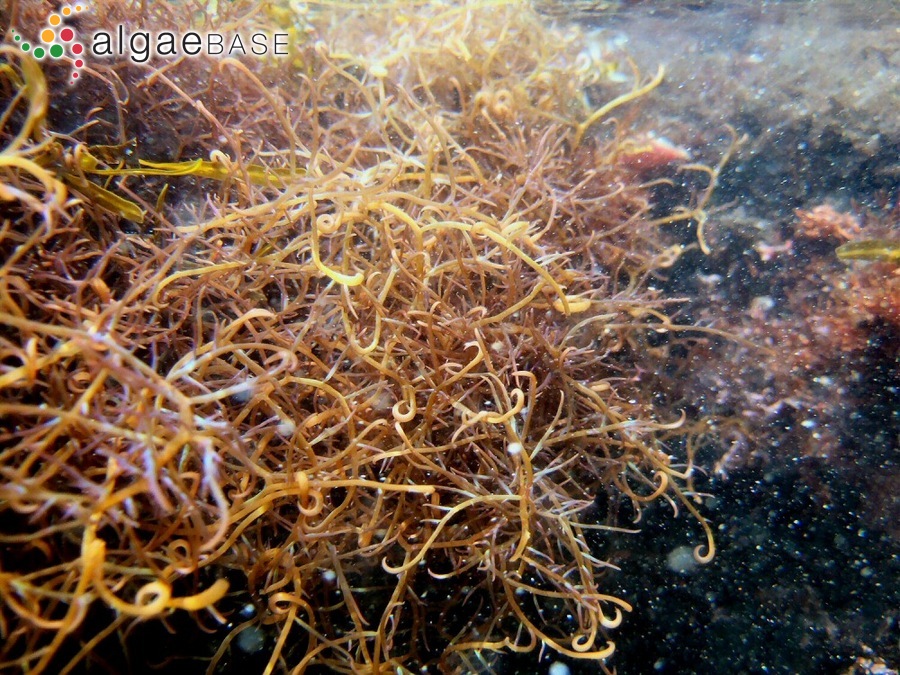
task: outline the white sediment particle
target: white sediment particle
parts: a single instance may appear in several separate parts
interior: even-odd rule
[[[667,556],[666,562],[669,569],[674,572],[682,574],[688,574],[692,572],[697,568],[699,563],[695,559],[692,548],[688,546],[679,546],[671,551]]]

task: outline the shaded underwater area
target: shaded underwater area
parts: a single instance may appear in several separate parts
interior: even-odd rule
[[[170,20],[212,29],[283,29],[295,47],[287,61],[92,63],[77,86],[66,89],[62,64],[35,66],[12,47],[2,55],[9,111],[2,119],[0,234],[0,670],[12,672],[424,672],[570,673],[893,673],[900,665],[900,268],[892,258],[840,260],[835,249],[861,240],[898,241],[900,11],[893,2],[541,2],[396,2],[172,3]],[[96,3],[77,26],[165,27],[166,12],[140,3]],[[24,31],[45,21],[48,3],[17,2],[0,16]]]
[[[671,6],[635,3],[601,28],[623,36],[627,51],[642,65],[664,59],[671,74],[654,111],[670,124],[669,138],[692,147],[725,119],[749,139],[720,178],[710,256],[694,251],[682,257],[663,282],[673,294],[686,294],[689,319],[724,327],[774,351],[770,355],[724,344],[718,354],[682,353],[674,369],[693,384],[661,387],[686,406],[742,419],[697,455],[709,472],[699,488],[710,495],[704,512],[716,523],[718,554],[709,566],[674,571],[666,557],[687,541],[681,528],[658,513],[647,521],[616,582],[635,603],[631,628],[617,643],[616,662],[619,672],[702,673],[728,672],[827,673],[895,672],[900,665],[900,492],[900,326],[895,315],[900,293],[894,264],[838,262],[833,250],[845,240],[881,236],[897,243],[900,141],[895,110],[900,98],[900,16],[896,3],[786,2],[782,3],[706,3],[701,11],[678,11]]]

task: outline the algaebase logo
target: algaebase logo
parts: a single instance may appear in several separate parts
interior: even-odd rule
[[[85,64],[84,58],[85,50],[84,45],[76,40],[76,31],[71,27],[65,25],[65,20],[86,9],[86,5],[81,4],[63,6],[58,13],[51,13],[47,19],[47,27],[41,31],[39,44],[32,44],[14,30],[10,30],[14,40],[24,52],[29,52],[38,60],[43,60],[47,58],[58,59],[62,58],[68,50],[73,64],[70,83],[74,83],[79,76],[79,71]]]
[[[272,57],[285,57],[289,55],[289,32],[269,32],[264,30],[219,32],[215,31],[201,33],[193,29],[182,33],[170,30],[155,32],[142,29],[130,30],[120,23],[105,30],[97,30],[82,41],[76,40],[76,30],[64,22],[88,8],[86,3],[65,5],[48,17],[38,43],[33,44],[15,30],[10,30],[10,34],[23,51],[41,61],[48,58],[58,60],[67,55],[71,58],[72,66],[70,85],[79,78],[79,72],[85,65],[86,56],[89,50],[92,60],[126,55],[133,63],[142,64],[153,58],[165,59],[188,58],[199,56],[240,58],[251,56],[259,58]]]

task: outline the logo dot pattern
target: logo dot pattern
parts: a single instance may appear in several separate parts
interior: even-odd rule
[[[11,28],[10,34],[23,52],[30,53],[36,60],[42,60],[47,57],[57,60],[62,58],[68,51],[73,57],[72,62],[73,66],[70,83],[74,83],[79,77],[79,70],[85,66],[85,61],[83,57],[84,49],[83,45],[75,41],[77,37],[76,30],[72,27],[64,25],[65,19],[85,10],[88,6],[81,4],[63,6],[58,13],[52,13],[47,17],[46,26],[39,34],[39,40],[43,45],[33,45]]]

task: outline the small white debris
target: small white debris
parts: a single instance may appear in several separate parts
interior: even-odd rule
[[[235,640],[235,644],[239,650],[247,654],[254,654],[262,650],[265,646],[266,642],[266,638],[264,633],[260,627],[255,625],[247,628],[240,633]]]
[[[288,437],[292,437],[296,429],[296,424],[289,420],[285,420],[277,426],[277,431],[280,436],[290,438]]]
[[[667,567],[672,571],[681,574],[687,574],[691,573],[698,567],[698,563],[694,557],[692,548],[688,546],[681,546],[672,550],[667,557]]]

